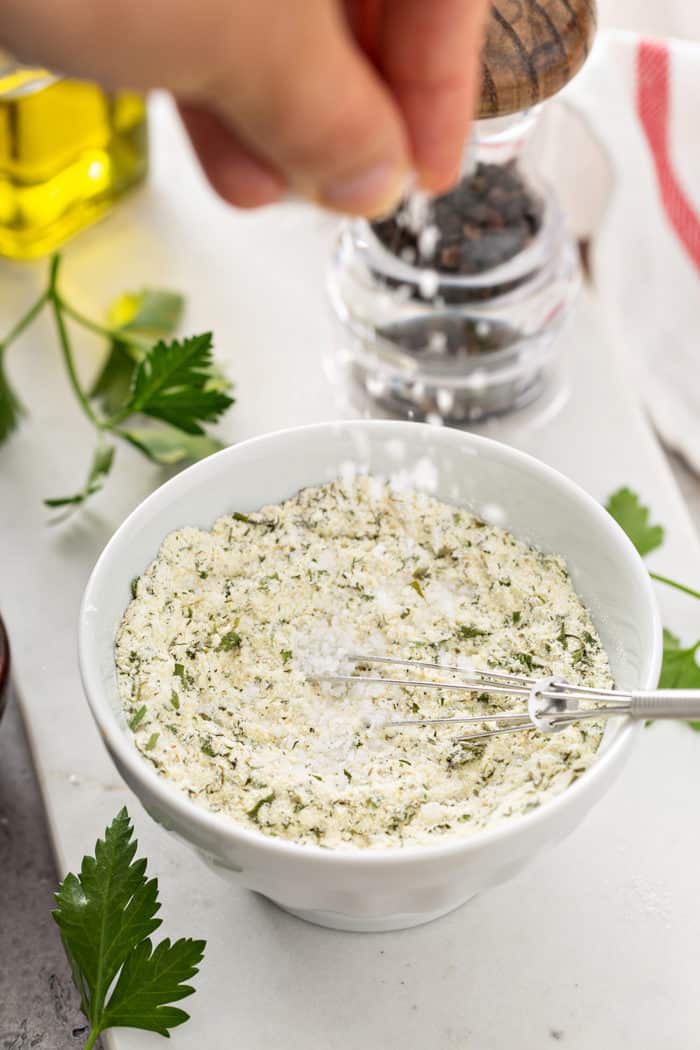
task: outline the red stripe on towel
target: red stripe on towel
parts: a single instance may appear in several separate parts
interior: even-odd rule
[[[639,44],[637,59],[637,110],[654,162],[661,200],[668,219],[696,267],[700,270],[700,220],[692,204],[686,195],[674,170],[670,154],[669,137],[670,105],[670,58],[667,46],[660,42],[644,41]]]

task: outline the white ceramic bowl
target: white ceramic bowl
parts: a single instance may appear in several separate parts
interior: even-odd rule
[[[119,707],[113,652],[115,634],[130,596],[130,580],[144,570],[168,532],[185,525],[209,527],[218,516],[234,510],[245,512],[288,498],[303,487],[337,478],[341,464],[352,461],[377,474],[389,475],[426,457],[437,466],[437,496],[487,517],[500,507],[504,524],[519,537],[566,557],[575,586],[590,609],[621,688],[655,687],[661,660],[661,630],[648,574],[631,543],[604,509],[572,482],[534,459],[501,444],[455,430],[394,421],[355,421],[314,425],[262,436],[229,448],[184,471],[145,500],[113,535],[91,575],[82,604],[79,644],[83,682],[94,717],[118,770],[153,818],[195,848],[219,872],[268,897],[291,912],[321,925],[350,930],[389,930],[418,925],[447,912],[520,870],[530,858],[567,835],[613,782],[636,733],[636,726],[624,720],[610,726],[594,765],[566,791],[537,809],[468,838],[427,846],[374,850],[333,851],[265,836],[200,808],[158,775],[136,750]]]

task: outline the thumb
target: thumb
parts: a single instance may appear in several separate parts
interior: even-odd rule
[[[388,90],[355,43],[335,2],[320,0],[297,5],[280,5],[274,0],[265,0],[249,7],[244,39],[241,35],[226,71],[207,87],[204,101],[249,150],[282,174],[293,191],[340,211],[373,215],[388,211],[401,197],[410,160],[403,119]]]

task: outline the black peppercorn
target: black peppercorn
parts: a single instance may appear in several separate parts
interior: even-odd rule
[[[388,250],[403,258],[415,259],[416,263],[448,274],[469,276],[483,273],[505,263],[525,248],[538,233],[542,222],[542,204],[527,188],[517,169],[515,161],[503,165],[479,163],[473,174],[464,176],[454,189],[432,202],[427,224],[434,226],[437,232],[434,252],[428,257],[420,255],[420,230],[411,227],[401,210],[389,218],[372,224],[374,232]]]

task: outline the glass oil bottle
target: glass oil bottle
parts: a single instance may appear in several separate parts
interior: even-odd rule
[[[129,189],[142,180],[147,171],[147,119],[145,98],[133,92],[109,93],[92,83],[54,77],[46,70],[20,67],[0,53],[0,255],[16,259],[28,259],[45,255],[101,216]]]

